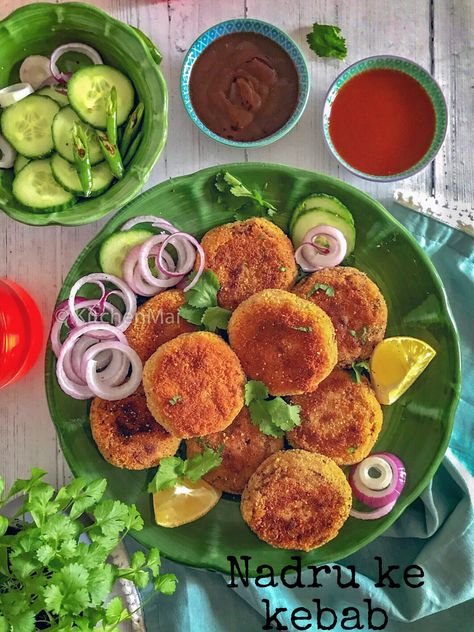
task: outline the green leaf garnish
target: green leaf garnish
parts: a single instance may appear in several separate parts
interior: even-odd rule
[[[257,189],[249,189],[237,178],[227,171],[222,171],[217,174],[215,181],[215,185],[220,194],[218,200],[219,203],[225,206],[227,210],[233,211],[235,219],[240,220],[244,220],[256,216],[263,216],[273,217],[277,212],[276,207],[270,202],[264,198],[261,192]]]
[[[321,283],[316,283],[308,293],[306,298],[310,298],[319,290],[320,290],[324,291],[327,296],[332,298],[335,294],[334,288],[331,286],[327,284]]]
[[[357,448],[355,446],[351,446],[347,448],[347,452],[350,454],[354,454]]]
[[[182,399],[181,395],[175,394],[172,398],[168,400],[170,405],[173,406],[174,406]]]
[[[148,493],[154,493],[166,489],[175,487],[182,479],[187,479],[195,483],[211,470],[220,465],[222,460],[223,445],[216,451],[205,445],[202,453],[196,455],[190,459],[184,460],[179,457],[168,457],[161,459],[159,467],[154,477],[148,486]]]
[[[281,397],[268,398],[269,396],[268,389],[263,382],[255,380],[250,380],[245,387],[245,403],[248,407],[252,423],[259,427],[260,431],[264,434],[275,437],[282,437],[285,433],[301,423],[300,414],[300,406],[289,404]]]
[[[283,266],[279,266],[279,270],[280,272],[284,272],[288,269],[286,267],[282,265]]]
[[[365,344],[366,342],[367,335],[368,331],[366,326],[365,325],[358,331],[352,329],[348,330],[348,332],[354,339],[359,340],[360,340],[362,344]]]
[[[311,333],[312,331],[312,327],[306,326],[292,326],[291,329],[293,329],[297,331],[305,332],[306,333]]]
[[[365,372],[370,377],[370,370],[368,361],[361,361],[359,362],[353,362],[351,366],[352,372],[352,380],[358,384],[362,383],[361,382],[361,377]]]
[[[314,23],[312,31],[307,34],[306,38],[310,48],[320,57],[334,57],[340,60],[344,60],[347,54],[347,50],[345,38],[341,34],[341,29],[337,26]]]
[[[206,270],[201,276],[195,286],[185,293],[186,303],[179,310],[179,315],[186,320],[208,331],[214,332],[218,329],[226,330],[231,315],[231,311],[217,306],[217,296],[220,289],[220,283],[216,274],[210,270]]]

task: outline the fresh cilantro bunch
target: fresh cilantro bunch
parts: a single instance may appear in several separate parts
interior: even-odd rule
[[[217,306],[217,295],[220,288],[220,283],[218,278],[215,273],[210,270],[206,270],[201,276],[195,286],[185,293],[186,303],[179,310],[179,315],[187,321],[199,326],[208,331],[215,332],[217,329],[226,330],[232,311]]]
[[[274,205],[264,198],[262,193],[257,189],[249,189],[238,179],[227,171],[221,171],[216,175],[215,185],[219,193],[218,202],[226,206],[226,210],[234,211],[235,220],[244,220],[255,216],[268,217],[272,217],[278,212]]]
[[[309,46],[319,57],[334,57],[340,60],[344,60],[347,54],[347,50],[345,38],[341,34],[341,29],[337,26],[314,23],[312,31],[306,35]]]
[[[222,463],[222,455],[224,446],[222,445],[215,451],[208,446],[204,444],[204,448],[202,453],[196,455],[190,459],[184,460],[179,457],[168,457],[161,459],[157,473],[148,486],[148,492],[153,494],[159,491],[174,487],[183,480],[187,480],[195,483],[211,470],[218,466]]]
[[[160,575],[160,555],[158,549],[151,549],[146,556],[141,550],[134,553],[129,568],[119,568],[108,561],[109,555],[130,530],[140,531],[143,527],[143,521],[135,505],[128,506],[121,502],[103,498],[107,483],[105,479],[87,482],[80,477],[58,491],[42,480],[47,472],[33,468],[30,479],[19,479],[5,495],[4,480],[0,477],[0,508],[16,495],[21,494],[24,500],[12,521],[0,514],[0,632],[31,632],[36,629],[45,629],[53,631],[116,632],[120,622],[130,619],[133,614],[125,607],[119,596],[105,603],[117,579],[124,578],[133,582],[137,588],[142,589],[152,582],[155,590],[165,594],[172,594],[176,587],[176,577],[171,574]],[[88,523],[82,520],[86,511],[89,517]],[[31,522],[25,520],[25,514],[31,515]]]
[[[248,407],[252,423],[258,427],[262,433],[275,437],[282,437],[287,432],[301,424],[300,413],[300,407],[296,405],[288,404],[283,398],[279,397],[269,398],[269,390],[263,382],[254,380],[249,380],[245,387],[245,403]]]

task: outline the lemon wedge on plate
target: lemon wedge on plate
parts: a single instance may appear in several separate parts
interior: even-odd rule
[[[424,341],[409,337],[391,337],[383,340],[376,346],[370,360],[371,381],[379,403],[387,405],[394,403],[415,381],[421,374],[436,354],[435,350]]]
[[[182,480],[173,488],[162,490],[153,494],[153,502],[156,522],[159,526],[171,528],[180,526],[195,521],[210,511],[217,503],[221,496],[221,492],[217,490],[205,481],[201,479],[194,483],[187,480]]]

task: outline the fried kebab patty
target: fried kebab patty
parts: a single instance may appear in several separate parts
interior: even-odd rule
[[[328,457],[301,450],[289,450],[275,453],[264,461],[250,478],[241,498],[241,512],[244,520],[250,528],[260,539],[277,548],[292,549],[308,551],[321,546],[335,537],[348,517],[352,500],[351,489],[342,470]]]
[[[293,291],[298,296],[309,300],[322,309],[328,314],[335,328],[338,350],[338,366],[349,366],[354,362],[369,358],[376,344],[384,338],[387,322],[387,306],[385,300],[378,287],[366,274],[353,267],[341,267],[325,268],[310,275],[298,283]],[[325,290],[326,286],[330,288],[329,293]]]
[[[215,334],[201,331],[182,335],[160,346],[144,365],[143,382],[149,408],[156,420],[175,436],[183,438],[206,435],[221,431],[231,424],[243,406],[245,377],[238,358],[224,340]]]
[[[272,395],[288,395],[312,391],[334,368],[337,358],[337,350],[334,329],[330,319],[325,312],[310,302],[285,291],[272,289],[259,292],[245,301],[234,311],[229,322],[228,331],[230,344],[241,361],[244,371],[250,378],[264,382]]]
[[[179,315],[179,308],[185,304],[184,292],[176,289],[172,289],[158,294],[139,307],[131,323],[125,332],[129,344],[137,353],[144,362],[154,353],[159,346],[181,334],[196,331],[196,326],[190,323]]]
[[[92,400],[90,411],[90,422],[93,437],[104,459],[116,467],[133,470],[141,470],[156,466],[161,458],[173,456],[179,448],[180,440],[167,432],[162,426],[157,423],[148,409],[144,392],[141,386],[135,393],[128,397],[117,401],[108,401],[97,397]]]
[[[248,220],[231,223],[216,227],[205,234],[201,241],[206,257],[206,268],[212,270],[219,279],[221,287],[218,296],[219,306],[233,310],[243,301],[258,291],[269,288],[290,289],[294,284],[297,272],[293,248],[291,242],[281,229],[270,221],[262,218],[253,218]]]
[[[187,441],[187,457],[189,458],[203,451],[203,443],[215,450],[224,445],[221,465],[212,470],[204,476],[205,480],[221,491],[237,494],[241,494],[250,477],[260,464],[269,456],[275,452],[282,449],[284,444],[283,438],[277,438],[264,434],[251,422],[248,408],[244,406],[239,414],[228,428],[220,432],[203,437],[202,441],[191,439]]]
[[[383,418],[382,410],[367,379],[362,376],[360,385],[355,382],[348,371],[336,369],[318,387],[314,392],[291,397],[292,403],[300,406],[302,423],[287,434],[290,444],[294,447],[325,455],[331,458],[339,465],[348,465],[358,463],[370,453],[382,428]]]

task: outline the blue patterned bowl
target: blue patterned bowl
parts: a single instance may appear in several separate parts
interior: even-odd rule
[[[191,46],[184,60],[181,75],[181,93],[186,111],[198,128],[212,139],[227,145],[240,148],[261,147],[269,144],[281,138],[293,128],[299,120],[306,106],[308,100],[310,87],[309,74],[306,62],[301,51],[295,42],[285,33],[276,27],[266,22],[256,19],[232,19],[220,23],[212,27],[199,36]],[[218,135],[205,126],[196,113],[191,102],[189,88],[189,80],[194,64],[201,53],[215,40],[224,35],[238,32],[262,34],[272,40],[283,48],[293,61],[297,70],[299,81],[299,97],[295,110],[285,125],[271,135],[255,141],[244,142],[227,139]]]
[[[341,165],[354,174],[368,180],[383,182],[390,182],[404,179],[417,173],[426,167],[435,157],[444,142],[447,129],[447,108],[445,99],[440,87],[427,70],[410,60],[398,56],[383,55],[365,58],[356,62],[344,70],[336,79],[328,90],[323,111],[323,133],[327,144],[331,152]],[[335,148],[329,133],[329,121],[333,103],[340,89],[345,85],[348,80],[361,73],[373,69],[389,69],[401,71],[409,75],[419,83],[424,88],[431,100],[435,113],[436,122],[434,135],[430,146],[424,156],[412,167],[400,173],[387,175],[372,175],[358,170],[345,161]]]

